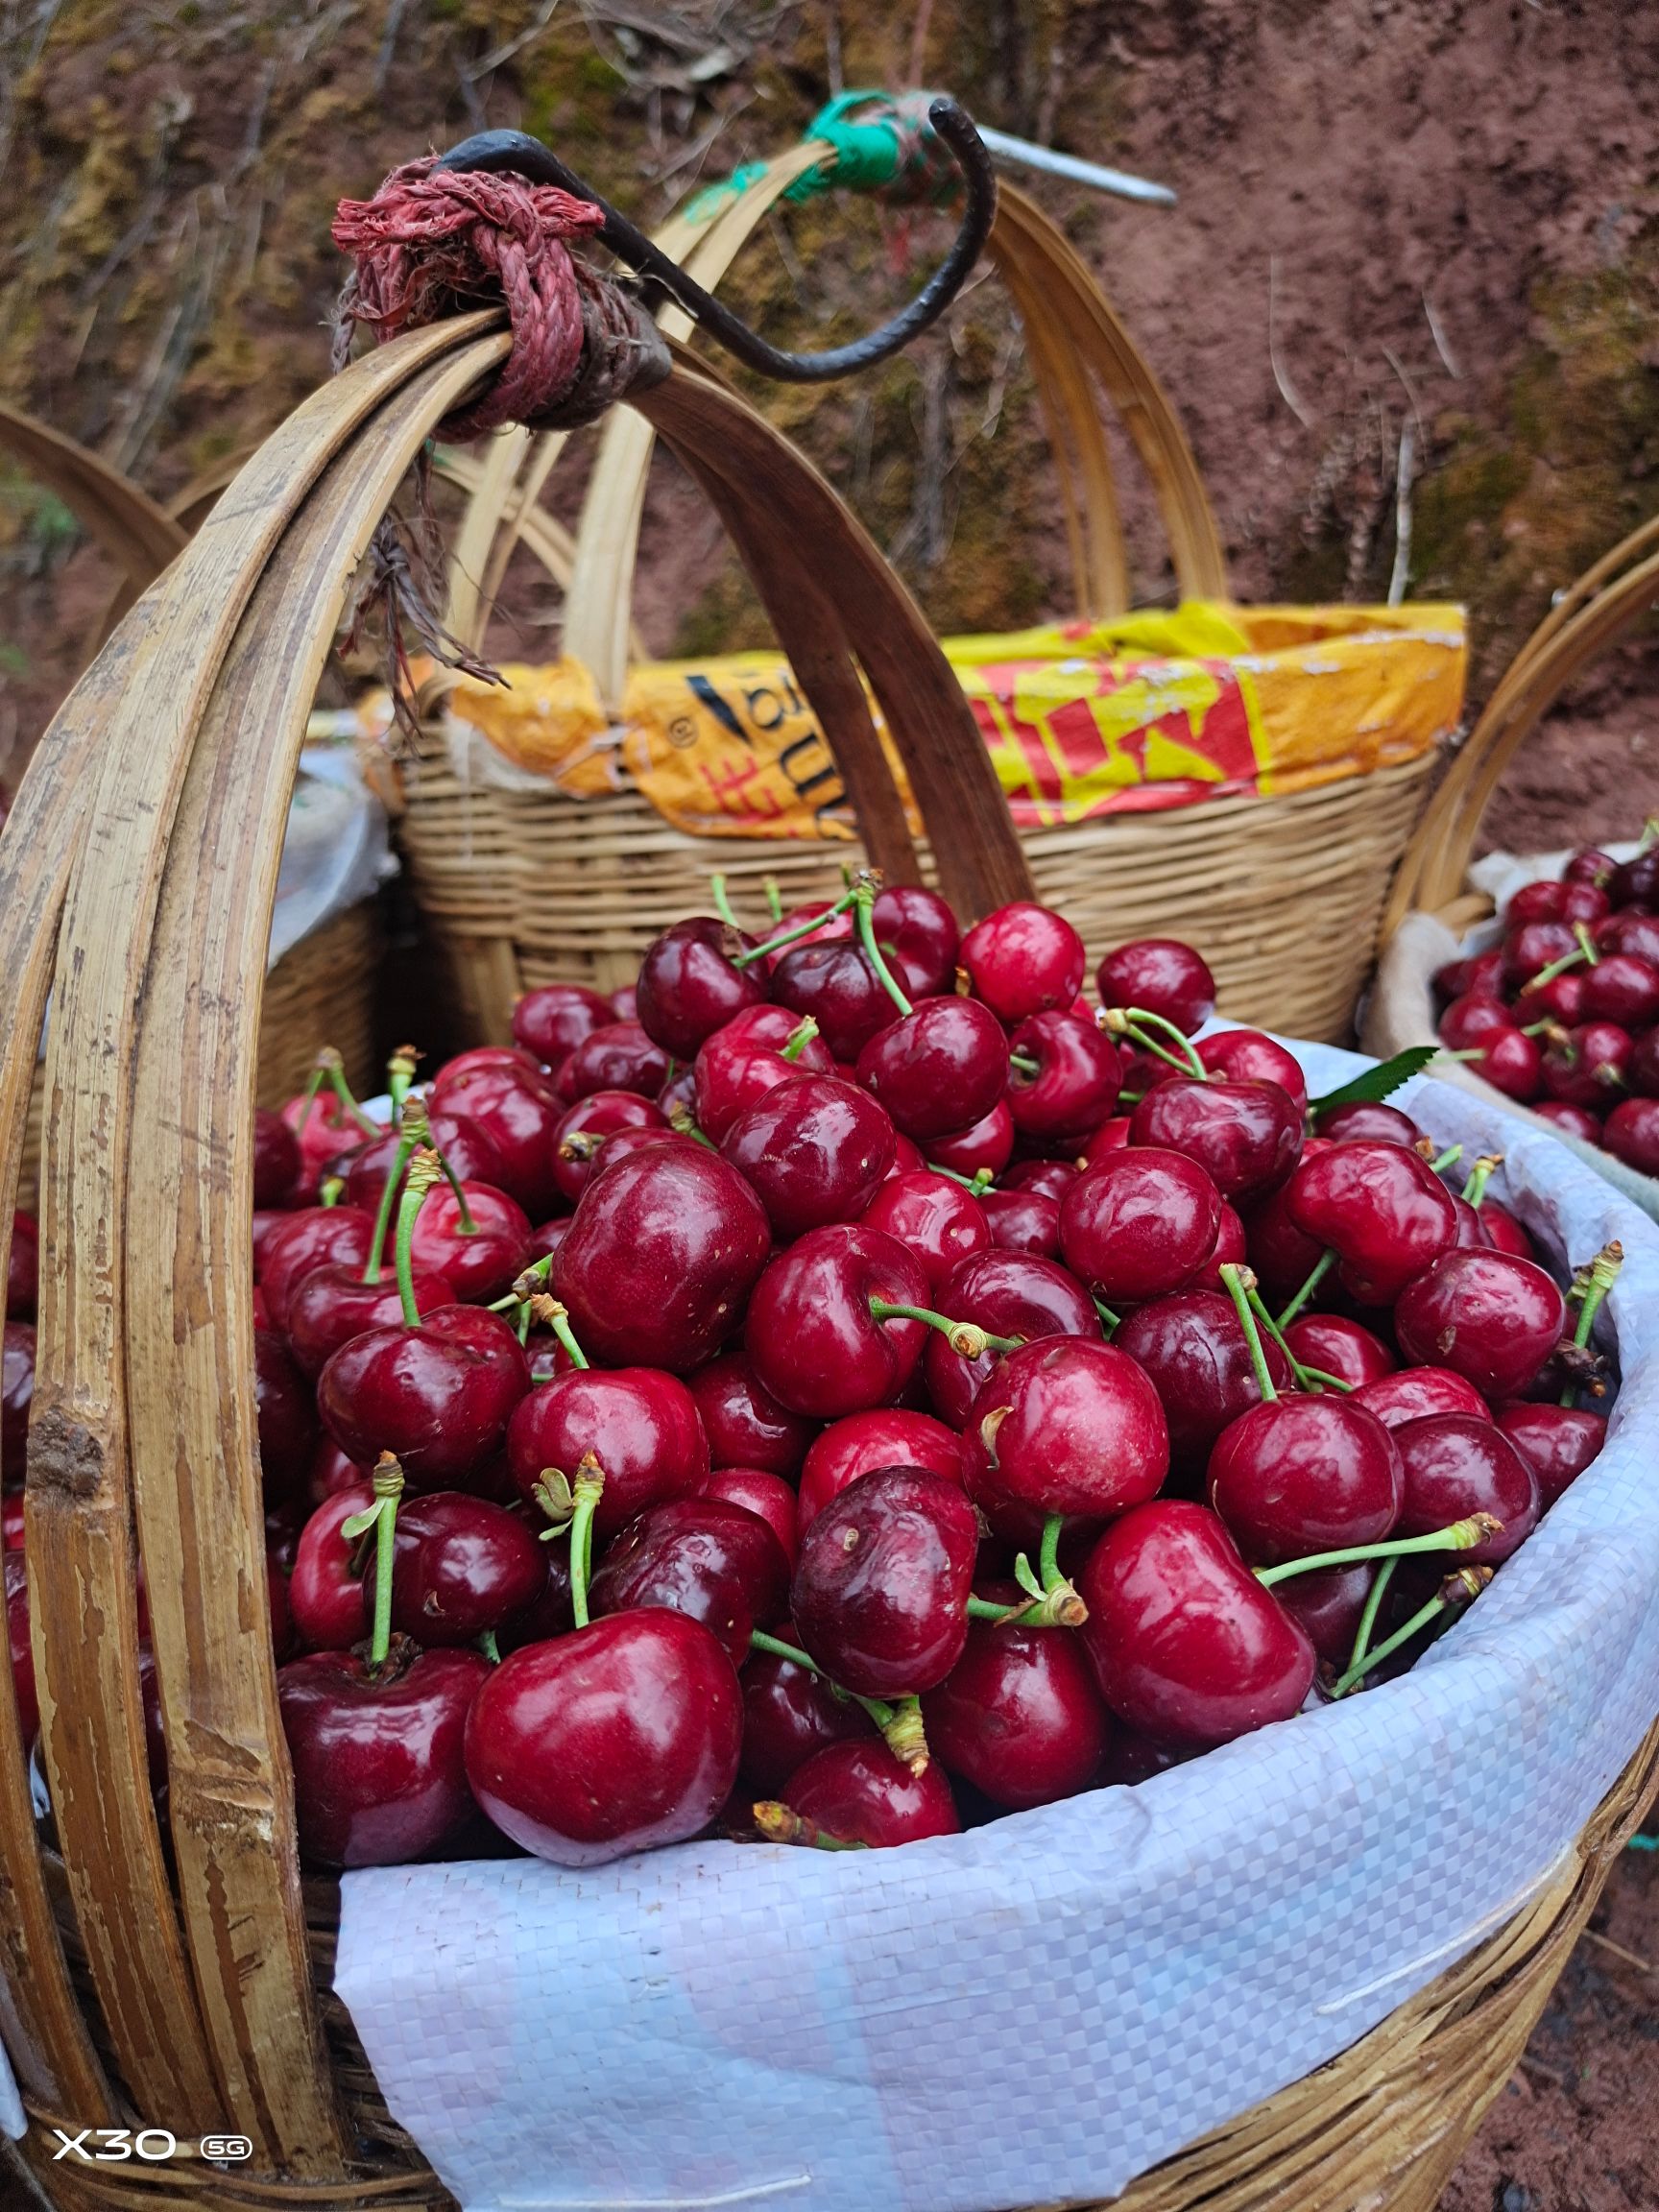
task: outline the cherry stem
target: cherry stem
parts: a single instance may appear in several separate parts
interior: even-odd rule
[[[1459,1143],[1449,1147],[1428,1162],[1431,1172],[1440,1174],[1459,1161],[1463,1154],[1464,1147]]]
[[[718,1151],[719,1147],[697,1125],[689,1108],[680,1103],[671,1110],[669,1118],[671,1126],[677,1133],[689,1138],[711,1151]]]
[[[588,1592],[591,1567],[593,1515],[604,1490],[604,1475],[593,1453],[584,1453],[572,1489],[573,1509],[569,1531],[571,1593],[574,1625],[580,1629],[589,1625]]]
[[[554,1256],[549,1252],[530,1263],[516,1280],[512,1290],[502,1298],[492,1303],[488,1310],[501,1312],[525,1304],[531,1296],[543,1287],[550,1272]]]
[[[398,1209],[395,1245],[395,1271],[404,1321],[410,1327],[418,1327],[421,1317],[414,1291],[412,1243],[417,1218],[427,1194],[443,1173],[437,1154],[428,1146],[417,1145],[410,1161]]]
[[[1364,1671],[1372,1638],[1382,1601],[1395,1572],[1397,1561],[1391,1558],[1382,1563],[1378,1569],[1368,1593],[1343,1679],[1359,1676]]]
[[[1622,1269],[1623,1258],[1622,1243],[1615,1239],[1601,1250],[1591,1263],[1584,1281],[1573,1340],[1575,1348],[1584,1349],[1588,1347],[1597,1312],[1616,1282]],[[1577,1397],[1577,1385],[1570,1382],[1562,1393],[1559,1403],[1564,1409],[1572,1409]]]
[[[1587,963],[1593,966],[1599,964],[1600,956],[1587,926],[1583,922],[1574,924],[1575,933],[1577,939],[1579,948]]]
[[[1483,1200],[1489,1179],[1503,1164],[1503,1154],[1478,1156],[1461,1194],[1472,1209],[1479,1210]]]
[[[1207,1081],[1210,1075],[1190,1038],[1176,1023],[1148,1008],[1103,1008],[1099,1022],[1109,1034],[1127,1037],[1133,1043],[1198,1080]],[[1172,1040],[1177,1049],[1173,1052],[1148,1032],[1150,1028],[1161,1032]]]
[[[951,1350],[969,1360],[979,1358],[987,1351],[1007,1353],[1019,1348],[1024,1339],[993,1334],[974,1323],[953,1319],[930,1309],[872,1298],[868,1301],[871,1316],[880,1322],[895,1317],[923,1322],[944,1334]]]
[[[856,883],[852,894],[860,943],[880,982],[902,1016],[909,1016],[913,1010],[912,1002],[892,974],[876,939],[873,918],[873,908],[877,895],[876,884],[867,876]]]
[[[1252,1309],[1250,1294],[1256,1288],[1256,1278],[1252,1272],[1235,1262],[1224,1262],[1218,1269],[1219,1277],[1233,1303],[1243,1332],[1260,1396],[1263,1403],[1277,1403],[1280,1395],[1268,1368],[1261,1336]]]
[[[378,1285],[381,1275],[385,1244],[406,1168],[417,1146],[427,1142],[429,1134],[425,1112],[421,1100],[404,1105],[400,1112],[401,1134],[394,1164],[383,1188],[375,1218],[371,1246],[361,1280],[367,1286]]]
[[[296,1135],[298,1140],[302,1141],[312,1109],[318,1095],[325,1071],[321,1058],[313,1068],[301,1098],[301,1109],[296,1124]]]
[[[752,1805],[751,1816],[762,1839],[768,1842],[830,1851],[860,1851],[869,1847],[861,1841],[833,1836],[780,1800],[760,1800]]]
[[[527,1310],[544,1321],[577,1370],[588,1371],[590,1364],[570,1328],[565,1306],[551,1297],[539,1297],[527,1302]]]
[[[405,1100],[413,1084],[421,1053],[413,1045],[404,1045],[396,1048],[388,1062],[388,1091],[395,1118],[401,1116]]]
[[[972,1195],[980,1196],[994,1182],[994,1172],[988,1167],[980,1167],[972,1178],[949,1167],[932,1162],[926,1162],[927,1171],[946,1177],[968,1190]]]
[[[1476,1513],[1440,1529],[1414,1538],[1396,1538],[1373,1545],[1345,1548],[1255,1571],[1259,1581],[1269,1588],[1294,1576],[1316,1570],[1366,1561],[1442,1551],[1458,1551],[1470,1550],[1502,1530],[1503,1524],[1487,1513]]]
[[[319,1188],[319,1201],[324,1210],[330,1210],[339,1205],[346,1189],[345,1179],[337,1175],[326,1177]]]
[[[1370,1672],[1451,1606],[1471,1601],[1489,1582],[1494,1571],[1489,1567],[1459,1570],[1442,1583],[1438,1592],[1423,1607],[1375,1649],[1358,1657],[1334,1686],[1331,1693],[1333,1699],[1347,1695]]]
[[[501,1659],[495,1629],[485,1629],[475,1641],[478,1649],[494,1665],[500,1665]]]
[[[711,897],[718,916],[725,924],[733,928],[741,927],[729,901],[726,876],[721,873],[713,873],[710,878]]]
[[[1535,1022],[1523,1026],[1521,1033],[1528,1038],[1555,1031],[1557,1026],[1552,1018],[1547,1017]],[[1467,1057],[1479,1057],[1479,1048],[1473,1048]]]
[[[1111,1336],[1121,1324],[1122,1317],[1097,1297],[1094,1297],[1093,1302],[1103,1325],[1106,1335]]]
[[[1593,957],[1581,941],[1575,949],[1543,968],[1523,986],[1520,997],[1539,991],[1560,974]]]
[[[922,1731],[920,1699],[910,1695],[891,1703],[847,1690],[828,1675],[805,1650],[759,1630],[753,1630],[750,1641],[750,1650],[761,1650],[793,1663],[825,1683],[836,1697],[856,1704],[869,1715],[897,1756],[918,1773],[925,1770],[929,1757]],[[920,1767],[911,1764],[919,1756],[922,1762]]]
[[[1010,1066],[1029,1080],[1034,1079],[1041,1073],[1041,1063],[1026,1053],[1010,1053]]]
[[[809,936],[854,903],[856,892],[850,890],[830,907],[807,918],[791,928],[756,947],[744,950],[733,956],[733,965],[741,970]],[[736,926],[729,912],[723,912],[722,918]],[[724,880],[716,877],[716,883]]]
[[[966,1608],[970,1619],[1007,1624],[1071,1628],[1079,1626],[1088,1619],[1087,1606],[1071,1582],[1060,1571],[1057,1551],[1066,1518],[1061,1514],[1051,1514],[1046,1520],[1040,1546],[1038,1572],[1033,1572],[1027,1555],[1022,1551],[1015,1561],[1014,1577],[1032,1601],[1006,1605],[972,1595]]]
[[[1315,1264],[1309,1276],[1286,1306],[1282,1309],[1278,1316],[1279,1329],[1286,1328],[1302,1310],[1337,1261],[1339,1255],[1332,1248],[1326,1251]]]
[[[340,1055],[333,1047],[326,1047],[318,1055],[319,1070],[329,1085],[343,1111],[354,1120],[360,1130],[373,1138],[384,1134],[379,1125],[364,1112],[347,1083]]]
[[[1347,1393],[1357,1385],[1329,1372],[1308,1364],[1299,1359],[1261,1296],[1259,1289],[1253,1284],[1246,1293],[1251,1310],[1259,1324],[1277,1344],[1290,1368],[1297,1387],[1308,1392],[1310,1383],[1319,1383]]]
[[[373,1673],[385,1664],[390,1648],[397,1505],[404,1488],[404,1477],[399,1463],[394,1455],[382,1452],[372,1476],[373,1504],[341,1524],[341,1535],[353,1542],[373,1527],[376,1532],[374,1604],[368,1666]]]
[[[768,875],[763,878],[763,890],[769,912],[774,923],[781,921],[784,909],[781,889],[776,876]]]
[[[806,1016],[790,1034],[780,1050],[780,1057],[790,1064],[797,1063],[808,1045],[819,1035],[819,1027],[814,1017]]]

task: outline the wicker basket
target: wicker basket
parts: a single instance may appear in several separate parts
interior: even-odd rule
[[[1255,796],[1022,832],[1038,896],[1063,905],[1086,938],[1092,963],[1113,943],[1153,930],[1190,939],[1215,970],[1224,1012],[1316,1040],[1345,1037],[1370,960],[1388,883],[1437,763],[1434,753],[1294,794]],[[483,1033],[504,1039],[515,996],[548,979],[580,980],[609,989],[630,980],[650,939],[672,919],[708,907],[709,873],[726,873],[740,912],[765,913],[759,880],[775,875],[786,902],[834,894],[856,852],[845,845],[694,836],[671,827],[636,792],[572,800],[550,785],[525,792],[457,778],[438,730],[406,771],[401,838],[418,897],[452,962],[461,998]],[[1054,455],[1079,613],[1105,618],[1127,609],[1128,572],[1100,397],[1119,418],[1152,484],[1181,598],[1224,597],[1227,584],[1218,533],[1189,443],[1169,400],[1080,257],[1034,203],[1003,182],[989,251],[1019,312]],[[556,543],[545,565],[566,596],[564,650],[593,671],[602,696],[614,706],[633,657],[628,616],[652,433],[637,418],[618,417],[607,424],[573,547]],[[491,447],[451,565],[450,627],[476,642],[518,536],[546,522],[536,501],[565,440],[507,431]],[[707,284],[716,283],[764,213],[795,179],[824,158],[810,142],[780,157],[703,229],[677,218],[661,240]]]

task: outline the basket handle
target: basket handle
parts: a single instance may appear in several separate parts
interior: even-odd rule
[[[136,596],[175,557],[186,541],[187,531],[128,477],[77,442],[20,412],[0,403],[0,447],[11,452],[61,500],[84,529],[120,567]]]
[[[1381,941],[1385,944],[1411,909],[1442,910],[1461,894],[1480,821],[1512,757],[1574,679],[1659,601],[1659,517],[1653,517],[1625,539],[1582,575],[1534,630],[1496,686],[1473,730],[1435,790],[1399,869],[1383,919]]]

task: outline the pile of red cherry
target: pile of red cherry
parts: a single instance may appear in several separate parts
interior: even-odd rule
[[[1194,1038],[1213,1011],[1213,979],[1189,947],[1148,939],[1108,954],[1087,1001],[1083,942],[1058,913],[1011,904],[965,933],[938,895],[860,878],[842,898],[779,920],[763,941],[727,917],[682,921],[651,946],[633,992],[540,988],[517,1003],[514,1046],[464,1051],[418,1093],[412,1052],[393,1059],[390,1127],[364,1115],[326,1054],[308,1094],[256,1127],[256,1369],[278,1681],[307,1861],[341,1867],[519,1847],[572,1867],[713,1831],[834,1848],[895,1844],[1156,1770],[1407,1667],[1598,1453],[1604,1428],[1591,1323],[1619,1265],[1610,1246],[1563,1293],[1486,1185],[1497,1162],[1458,1163],[1381,1096],[1403,1078],[1389,1068],[1311,1105],[1295,1058],[1250,1028]],[[21,1468],[33,1331],[7,1324],[5,1466]],[[13,1666],[33,1731],[21,1560],[7,1562]],[[10,1310],[33,1310],[33,1238],[18,1220]],[[153,1778],[165,1789],[165,1745],[151,1699]]]
[[[1594,848],[1575,853],[1561,879],[1527,882],[1514,892],[1504,910],[1503,943],[1487,951],[1447,964],[1432,978],[1440,1001],[1439,1033],[1446,1046],[1504,1094],[1647,1175],[1659,1175],[1659,849],[1656,844],[1623,864]]]

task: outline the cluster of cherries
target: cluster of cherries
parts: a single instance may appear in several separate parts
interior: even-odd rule
[[[464,1051],[417,1092],[413,1052],[393,1059],[389,1122],[364,1113],[326,1054],[306,1095],[257,1120],[254,1235],[258,1406],[279,1690],[307,1861],[343,1867],[520,1847],[570,1867],[713,1831],[839,1849],[895,1844],[1157,1770],[1407,1667],[1598,1453],[1604,1428],[1592,1324],[1619,1265],[1616,1246],[1580,1270],[1567,1298],[1486,1185],[1497,1161],[1459,1165],[1381,1097],[1402,1075],[1385,1069],[1311,1106],[1295,1058],[1251,1028],[1196,1037],[1213,1011],[1213,979],[1190,948],[1148,939],[1109,953],[1086,1000],[1084,944],[1060,914],[1014,903],[963,933],[941,897],[869,878],[756,936],[726,913],[669,927],[615,998],[555,984],[518,1001],[513,1046]],[[24,1337],[8,1324],[5,1466],[21,1469]],[[10,1299],[32,1310],[32,1237],[19,1221]],[[152,1705],[153,1774],[165,1787],[165,1748]]]
[[[1575,853],[1559,880],[1527,882],[1513,893],[1503,912],[1501,945],[1440,968],[1433,980],[1442,1008],[1438,1027],[1443,1044],[1497,1089],[1575,1137],[1601,1147],[1643,1174],[1659,1175],[1659,844],[1650,844],[1625,864],[1594,848]]]

